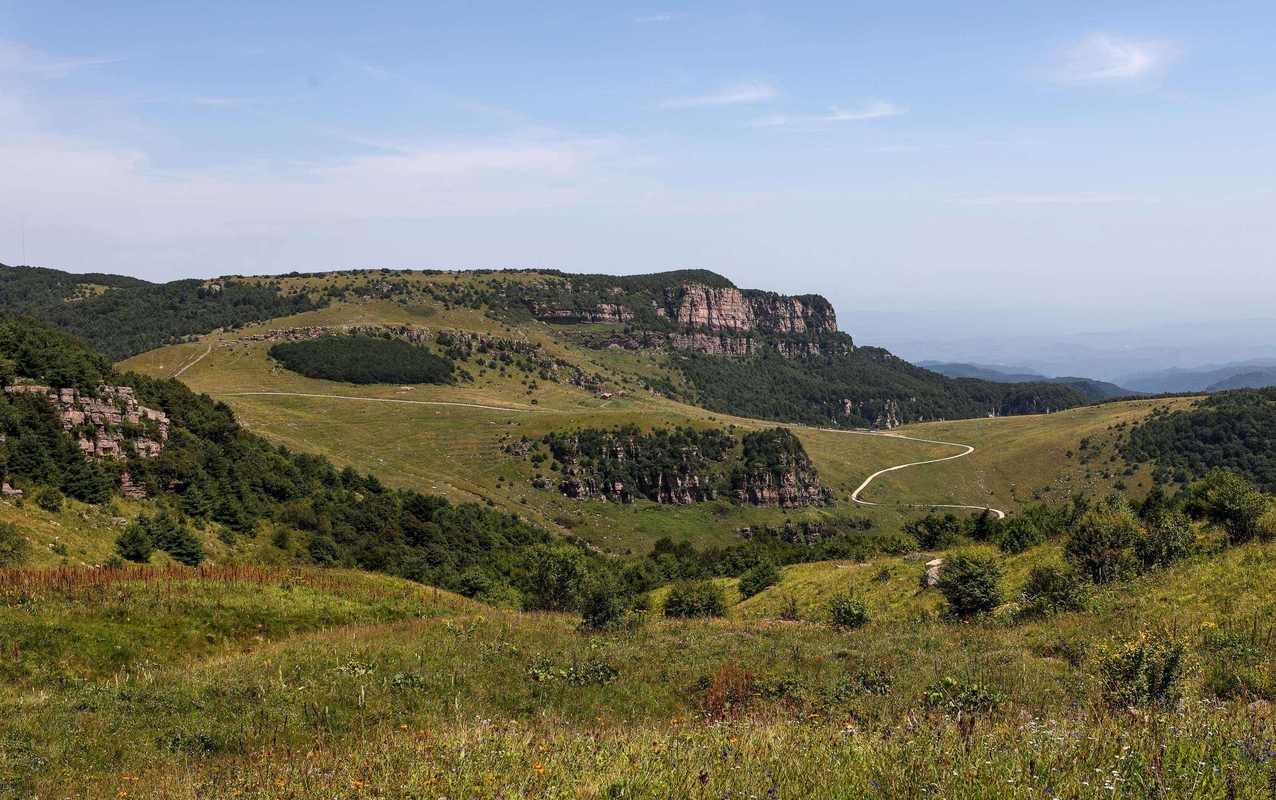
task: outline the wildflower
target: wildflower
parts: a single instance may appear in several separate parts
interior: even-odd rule
[[[540,762],[536,762],[533,766],[533,770],[539,775],[544,774],[544,766]]]

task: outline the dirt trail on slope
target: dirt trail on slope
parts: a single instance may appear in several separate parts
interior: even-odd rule
[[[851,498],[854,503],[867,506],[877,506],[882,504],[862,499],[860,496],[876,478],[888,473],[913,467],[944,462],[962,458],[974,453],[976,448],[970,445],[936,440],[932,440],[892,433],[881,433],[866,431],[850,431],[831,429],[821,429],[829,432],[892,438],[931,444],[961,448],[962,452],[950,456],[895,465],[878,471],[867,477],[852,493]],[[1005,511],[987,506],[952,504],[924,503],[910,503],[909,507],[928,508],[944,508],[979,511],[987,510],[1001,520],[1007,516]]]

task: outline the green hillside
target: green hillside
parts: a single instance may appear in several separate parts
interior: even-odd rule
[[[68,573],[57,579],[0,574],[0,623],[9,641],[0,692],[0,792],[6,796],[253,797],[455,797],[557,796],[567,786],[578,796],[657,798],[705,793],[815,797],[867,796],[984,798],[1021,796],[1012,787],[1048,788],[1050,796],[1088,797],[1097,772],[1110,782],[1102,796],[1143,799],[1151,789],[1176,798],[1263,797],[1270,784],[1273,717],[1254,702],[1272,683],[1234,694],[1228,675],[1261,676],[1270,652],[1270,584],[1276,556],[1271,544],[1246,546],[1098,591],[1085,612],[1014,622],[1002,616],[960,625],[940,618],[936,590],[918,590],[919,562],[899,557],[860,565],[833,563],[789,568],[778,585],[737,607],[728,621],[646,621],[609,634],[581,634],[574,616],[506,612],[393,581],[350,574],[253,571],[184,573]],[[1111,642],[1133,642],[1164,625],[1185,642],[1191,665],[1177,712],[1133,713],[1106,704],[1101,674]],[[866,600],[871,621],[852,631],[821,622],[829,594],[850,589]],[[767,607],[782,595],[797,596],[801,622],[777,621]],[[1005,580],[1013,585],[1032,563],[1058,558],[1050,549],[1017,558]]]
[[[1126,460],[1131,441],[1206,408],[1189,398],[1102,403],[1043,414],[930,422],[877,431],[777,423],[700,408],[680,359],[719,359],[736,371],[749,358],[628,345],[635,338],[677,333],[611,323],[539,320],[562,311],[561,275],[522,272],[475,274],[371,272],[240,280],[307,303],[306,309],[144,352],[115,366],[81,342],[29,320],[0,319],[0,478],[23,493],[0,502],[0,797],[479,797],[1093,797],[1257,798],[1272,790],[1276,686],[1271,583],[1276,577],[1274,501],[1240,476],[1216,471],[1203,483],[1157,482],[1165,468]],[[365,337],[451,364],[456,381],[363,383],[303,375],[270,354],[279,344]],[[707,319],[777,313],[768,324],[787,325],[813,301],[761,294],[717,297]],[[586,276],[589,301],[566,310],[595,318],[608,299],[667,297],[662,277],[620,280]],[[855,354],[930,386],[923,371],[856,348]],[[504,299],[520,283],[541,294],[520,312]],[[821,338],[764,334],[777,349]],[[950,381],[987,403],[979,382]],[[721,331],[707,341],[741,344]]]

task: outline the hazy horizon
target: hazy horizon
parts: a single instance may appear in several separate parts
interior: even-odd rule
[[[1089,355],[1093,368],[1116,376],[1156,350],[1166,362],[1210,356],[1228,343],[1193,349],[1174,340],[1173,323],[1215,326],[1270,317],[1276,294],[1276,155],[1271,4],[1082,3],[1056,8],[923,4],[906,9],[863,9],[830,3],[605,7],[576,3],[435,7],[390,3],[374,14],[342,4],[317,4],[307,14],[257,4],[80,6],[0,4],[0,156],[5,166],[0,203],[0,262],[130,274],[155,280],[233,273],[258,274],[354,267],[551,267],[573,272],[634,273],[695,266],[729,275],[738,285],[828,296],[851,335],[909,357],[1012,362],[1043,369],[1085,363],[1059,346],[1094,347],[1086,334],[1163,331],[1160,340],[1108,343],[1115,353]],[[1261,346],[1249,332],[1233,334],[1237,361]]]

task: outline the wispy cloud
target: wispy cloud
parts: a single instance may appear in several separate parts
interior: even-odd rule
[[[227,108],[238,107],[255,103],[256,101],[248,98],[217,96],[201,96],[192,98],[191,103],[197,106],[215,108]]]
[[[999,193],[956,198],[953,202],[957,205],[983,207],[1031,207],[1054,206],[1109,206],[1124,205],[1139,201],[1141,199],[1116,193],[1100,191],[1080,191],[1074,192],[1040,193]]]
[[[79,69],[116,63],[124,59],[118,58],[98,57],[73,59],[61,58],[15,43],[0,40],[0,75],[15,75],[44,78],[61,78]]]
[[[905,109],[893,103],[885,102],[876,102],[858,109],[851,110],[834,107],[827,112],[819,114],[776,114],[760,118],[750,123],[752,127],[778,127],[807,124],[822,124],[871,120],[897,116],[905,113]]]
[[[1174,58],[1175,50],[1169,43],[1162,41],[1129,39],[1102,33],[1092,33],[1061,52],[1058,57],[1058,66],[1055,71],[1055,79],[1067,83],[1102,83],[1127,82],[1155,75],[1163,71]]]
[[[779,96],[779,91],[773,86],[767,83],[754,82],[734,85],[715,92],[703,95],[675,98],[662,102],[661,107],[668,109],[684,109],[701,107],[757,104],[771,101]]]
[[[654,14],[638,15],[633,18],[633,22],[640,24],[653,24],[670,22],[675,19],[675,15],[671,13],[652,13]]]

